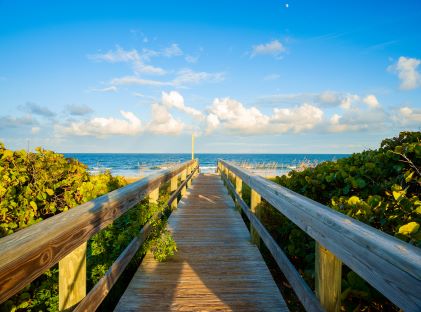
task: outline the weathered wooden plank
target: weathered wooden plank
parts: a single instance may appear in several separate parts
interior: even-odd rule
[[[71,308],[82,300],[86,294],[86,253],[87,243],[85,242],[59,261],[59,310],[62,311]]]
[[[251,189],[250,209],[255,215],[259,220],[260,218],[260,212],[261,208],[259,206],[261,202],[261,196],[253,189]],[[260,247],[260,238],[258,234],[252,225],[250,226],[250,230],[251,238],[253,243]]]
[[[157,187],[150,192],[148,196],[149,203],[156,204],[158,203],[159,193],[159,186]]]
[[[140,201],[156,187],[183,171],[193,161],[189,161],[176,167],[164,170],[114,191],[89,202],[52,217],[15,233],[0,239],[0,304],[13,295],[28,284],[61,259],[90,238],[94,234],[108,225]]]
[[[316,294],[325,310],[328,312],[337,312],[340,310],[341,300],[341,294],[342,268],[342,262],[337,258],[328,250],[316,242],[315,259],[315,286]]]
[[[180,177],[181,181],[182,182],[186,181],[187,173],[187,169],[184,169],[181,173]],[[181,196],[185,196],[187,191],[186,183],[184,183],[182,188],[181,191]]]
[[[420,249],[397,239],[389,235],[296,193],[268,180],[250,173],[243,169],[220,160],[223,165],[228,167],[248,185],[255,190],[276,209],[287,217],[304,231],[334,254],[348,266],[399,307],[406,311],[416,311],[421,310],[421,255]]]
[[[170,192],[173,192],[177,190],[178,186],[178,176],[174,176],[176,177],[171,178],[170,185]],[[171,208],[174,209],[177,207],[177,197],[175,197],[171,202]]]
[[[116,308],[116,311],[287,311],[287,307],[258,250],[249,240],[249,234],[243,221],[235,208],[232,200],[228,195],[217,175],[200,175],[194,181],[188,193],[180,202],[178,208],[169,218],[169,227],[177,244],[178,251],[175,256],[162,263],[157,262],[150,253],[147,254],[138,270]]]
[[[242,192],[242,181],[240,177],[236,176],[235,177],[235,181],[236,185],[235,186],[235,190],[240,196],[241,198]]]
[[[237,194],[235,194],[235,200],[250,221],[251,224],[261,238],[263,242],[270,252],[279,267],[291,285],[293,289],[306,311],[313,312],[319,312],[324,311],[319,301],[311,289],[279,246],[257,217],[253,213],[241,197]],[[225,181],[230,189],[233,190],[234,186],[230,183],[224,175],[221,176]]]

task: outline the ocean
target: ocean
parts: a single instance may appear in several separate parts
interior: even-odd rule
[[[64,153],[65,156],[77,159],[88,166],[90,172],[95,173],[103,172],[109,169],[113,175],[119,175],[129,177],[136,177],[145,176],[179,163],[181,163],[191,159],[191,154],[148,154],[144,153],[140,154],[132,153]],[[203,154],[199,153],[194,156],[199,159],[200,168],[201,172],[214,172],[216,168],[217,159],[222,159],[236,163],[257,174],[264,176],[272,176],[284,174],[291,170],[296,168],[302,163],[316,164],[325,161],[333,161],[350,155],[346,154]]]

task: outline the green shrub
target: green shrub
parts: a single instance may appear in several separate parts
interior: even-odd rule
[[[13,151],[6,149],[4,145],[0,142],[0,237],[3,237],[59,213],[91,200],[127,184],[124,178],[114,177],[108,172],[97,175],[90,175],[85,165],[73,159],[69,159],[60,154],[38,148],[35,153],[28,153],[24,151]],[[167,196],[163,190],[159,203],[151,206],[146,200],[131,209],[106,228],[96,234],[88,241],[87,262],[87,277],[89,290],[102,277],[115,260],[148,220],[159,211],[165,210]],[[17,294],[0,306],[0,311],[58,311],[58,269],[55,265]],[[151,237],[138,253],[137,259],[141,258],[147,247],[152,248],[157,259],[163,260],[174,253],[176,249],[175,243],[165,228],[165,219],[154,222]]]
[[[416,246],[421,247],[421,203],[420,199],[421,189],[421,132],[402,132],[397,138],[383,140],[379,149],[366,151],[336,161],[324,162],[313,168],[308,168],[301,172],[293,171],[286,176],[276,177],[275,182],[356,219]],[[311,285],[314,274],[314,241],[290,221],[266,205],[265,222],[292,261]],[[396,309],[391,304],[357,275],[345,268],[343,279],[343,292],[344,306],[345,310],[360,309],[367,309],[375,311],[385,309]]]

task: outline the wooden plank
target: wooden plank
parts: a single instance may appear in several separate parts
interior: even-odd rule
[[[315,260],[315,284],[316,294],[325,310],[328,312],[337,312],[340,310],[341,298],[342,262],[331,253],[331,252],[318,243],[316,241]]]
[[[251,211],[255,214],[258,219],[260,219],[260,215],[261,209],[259,206],[261,202],[261,196],[253,189],[251,189],[251,194],[250,207]],[[251,238],[253,243],[260,247],[260,238],[258,234],[252,225],[250,226],[250,230]]]
[[[213,174],[200,174],[185,197],[181,200],[178,208],[169,218],[169,227],[177,244],[178,251],[175,256],[162,263],[157,262],[150,253],[147,254],[117,306],[115,311],[287,311],[287,307],[256,246],[250,243],[247,228],[218,176]]]
[[[71,308],[82,300],[86,294],[86,253],[87,243],[85,242],[59,261],[59,310],[62,311]]]
[[[421,310],[421,253],[420,249],[397,239],[387,234],[358,221],[261,177],[254,175],[243,169],[219,159],[223,165],[228,167],[247,184],[254,189],[267,201],[309,235],[329,250],[344,263],[399,307],[406,311],[414,311]]]
[[[174,176],[176,177],[171,178],[170,187],[170,192],[172,192],[176,191],[178,186],[177,187],[178,181],[178,176]],[[171,208],[174,209],[177,207],[177,202],[178,204],[177,197],[175,197],[171,203]]]
[[[187,175],[190,175],[193,169],[193,165],[188,167],[187,168]],[[187,183],[187,187],[190,188],[192,184],[192,180],[190,178]]]
[[[324,311],[318,299],[291,262],[260,221],[252,212],[244,201],[238,194],[234,194],[237,203],[245,214],[253,227],[261,238],[263,242],[275,260],[277,264],[291,285],[293,289],[306,311],[311,312],[320,312]],[[229,181],[228,183],[225,176],[222,176],[230,189],[234,191],[234,187]]]
[[[159,185],[158,187],[154,189],[149,193],[148,197],[149,203],[156,204],[158,203],[159,193]]]
[[[235,186],[235,190],[240,196],[241,198],[242,192],[242,181],[240,177],[236,176],[235,177],[235,181],[236,185]]]
[[[180,176],[181,182],[184,182],[186,179],[187,174],[187,170],[186,169],[182,171]],[[181,196],[185,196],[187,191],[187,190],[186,186],[182,186],[184,187],[181,190]]]
[[[176,167],[165,170],[135,182],[84,204],[52,217],[0,239],[0,303],[12,296],[76,248],[85,242],[93,235],[110,224],[129,209],[135,205],[160,184],[165,182],[185,169],[193,161],[189,161]]]

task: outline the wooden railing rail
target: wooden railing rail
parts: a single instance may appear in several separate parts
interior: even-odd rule
[[[147,177],[74,208],[0,239],[0,303],[12,296],[59,261],[59,269],[66,270],[63,280],[59,280],[59,305],[61,310],[73,307],[85,297],[86,277],[81,276],[86,273],[86,241],[96,233],[110,224],[116,219],[149,195],[150,202],[156,202],[159,192],[159,186],[171,180],[171,190],[176,192],[171,197],[176,197],[181,192],[181,188],[177,188],[177,180],[179,175],[185,186],[198,168],[198,160],[192,160]],[[90,292],[88,304],[82,306],[77,310],[86,310],[93,311],[92,306],[97,307],[115,282],[145,239],[150,231],[150,223],[147,223],[136,238],[129,244],[107,273]],[[63,275],[59,273],[59,279]]]
[[[316,257],[319,262],[316,265],[316,291],[322,306],[328,311],[338,311],[340,303],[340,286],[337,282],[340,278],[341,261],[349,267],[395,304],[405,311],[421,311],[421,253],[420,249],[345,215],[261,177],[253,174],[242,168],[222,160],[218,160],[218,171],[225,177],[232,176],[246,184],[276,209],[293,222],[316,241]],[[272,239],[257,218],[247,206],[239,195],[234,196],[242,209],[250,219],[253,228],[263,240],[288,279],[306,309],[313,310],[313,303],[306,288],[288,263],[286,257],[273,243]],[[238,194],[232,183],[225,178],[228,186],[234,194]]]

